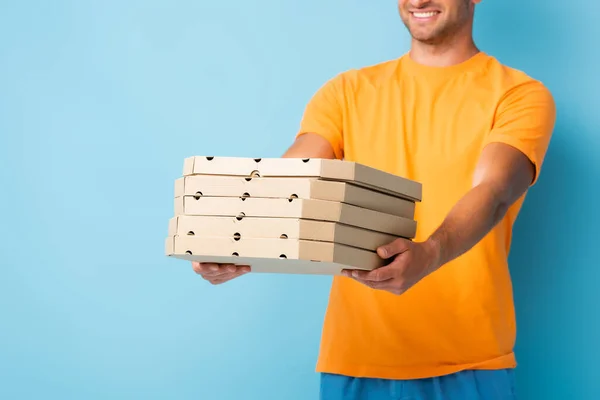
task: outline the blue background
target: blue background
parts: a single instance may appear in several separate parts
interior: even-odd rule
[[[318,391],[318,377],[313,371],[330,280],[326,277],[250,275],[216,288],[198,278],[186,262],[165,259],[162,246],[172,209],[173,180],[181,173],[183,158],[190,155],[279,156],[292,141],[305,103],[321,84],[340,71],[394,58],[408,50],[409,40],[392,1],[305,0],[203,1],[166,0],[94,1],[0,1],[0,222],[1,269],[0,286],[0,399],[34,399],[315,399]],[[475,33],[478,45],[485,51],[547,83],[558,103],[557,128],[539,184],[531,191],[516,227],[511,259],[518,316],[518,384],[522,399],[600,399],[598,372],[600,325],[595,309],[600,302],[598,248],[600,162],[595,158],[600,148],[600,85],[597,40],[600,36],[598,3],[565,7],[564,0],[486,0],[478,8]]]

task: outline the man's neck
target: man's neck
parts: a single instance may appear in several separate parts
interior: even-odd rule
[[[458,64],[467,60],[477,54],[479,50],[475,44],[471,37],[467,39],[461,40],[456,40],[451,42],[438,44],[426,44],[413,39],[410,51],[410,57],[416,62],[423,65],[438,67],[444,67]]]

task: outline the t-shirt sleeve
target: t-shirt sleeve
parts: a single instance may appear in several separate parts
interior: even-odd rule
[[[555,125],[556,113],[556,106],[550,91],[540,82],[534,80],[521,84],[509,91],[503,98],[498,107],[495,120],[491,131],[485,143],[500,142],[513,146],[522,152],[533,164],[535,169],[534,178],[531,185],[537,182]]]
[[[305,108],[296,137],[306,133],[312,133],[320,135],[329,141],[334,151],[336,158],[342,159],[344,154],[343,143],[343,96],[344,92],[343,83],[343,75],[339,74],[322,85],[311,98]]]

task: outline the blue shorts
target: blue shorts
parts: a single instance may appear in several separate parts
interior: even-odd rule
[[[469,370],[439,377],[411,380],[391,380],[368,378],[357,378],[332,374],[321,374],[320,393],[320,400],[512,400],[516,399],[514,371],[510,369],[502,369],[500,370]]]

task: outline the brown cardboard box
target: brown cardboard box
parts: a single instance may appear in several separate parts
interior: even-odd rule
[[[181,236],[189,236],[202,239],[209,238],[226,238],[237,241],[249,238],[278,239],[294,239],[338,243],[366,250],[375,251],[379,247],[395,240],[397,236],[368,230],[333,222],[310,220],[294,218],[267,218],[245,217],[241,219],[233,217],[221,217],[180,215],[170,219],[168,236],[172,237]]]
[[[374,190],[385,192],[391,195],[415,201],[422,201],[422,185],[417,182],[361,164],[349,161],[325,159],[273,158],[260,158],[210,157],[197,156],[184,159],[183,175],[218,175],[239,176],[248,178],[257,177],[311,177],[342,182],[348,182]]]
[[[193,175],[195,176],[184,176],[175,180],[175,197],[188,196],[193,196],[197,198],[202,196],[211,197],[269,198],[306,199],[324,200],[343,203],[406,218],[414,218],[415,208],[415,202],[402,198],[367,189],[350,183],[330,181],[313,178],[294,177],[290,178],[260,178],[246,179],[241,177],[223,176]]]
[[[416,233],[416,221],[412,219],[391,215],[342,203],[322,200],[257,198],[213,197],[204,197],[184,196],[175,198],[175,215],[217,216],[234,217],[241,219],[245,217],[253,217],[270,218],[274,217],[285,218],[295,218],[335,222],[407,238],[413,238]]]
[[[399,237],[415,238],[417,223],[414,219],[415,203],[421,201],[421,184],[416,182],[356,163],[347,161],[318,159],[203,157],[185,158],[183,176],[175,180],[174,217],[170,219],[165,248],[167,256],[192,261],[243,264],[252,266],[253,272],[264,272],[306,274],[339,274],[343,268],[373,269],[386,264],[374,251],[380,246],[388,243]]]
[[[329,275],[340,274],[342,270],[349,268],[353,269],[372,270],[385,264],[385,260],[381,259],[376,253],[347,246],[341,244],[294,239],[269,239],[249,238],[237,241],[229,238],[197,238],[193,236],[167,237],[165,244],[166,254],[172,257],[190,261],[228,263],[251,266],[252,272],[258,273],[320,274]]]

